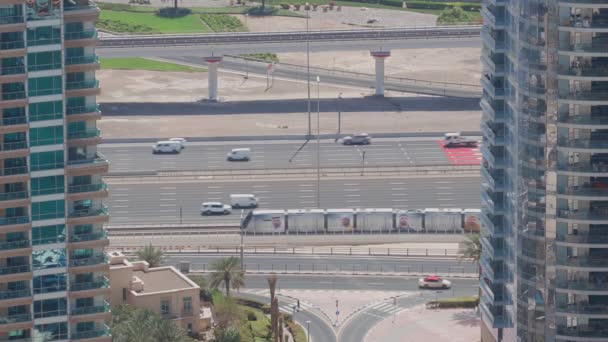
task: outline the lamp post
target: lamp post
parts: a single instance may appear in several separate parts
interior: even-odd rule
[[[362,155],[361,173],[361,177],[362,176],[364,175],[365,159],[366,151],[362,151],[361,155]]]
[[[240,262],[241,270],[244,270],[244,236],[243,232],[244,228],[243,223],[244,210],[241,210],[240,223]]]
[[[321,209],[320,194],[320,77],[318,76],[316,77],[317,85],[317,208]]]
[[[311,93],[310,76],[310,50],[309,46],[310,41],[309,36],[309,9],[306,12],[306,45],[307,67],[307,87],[308,99],[307,103],[308,115],[308,138],[312,137],[311,136],[311,96],[310,91]]]
[[[342,92],[340,92],[338,96],[338,103],[337,101],[338,107],[338,133],[337,131],[338,137],[336,138],[336,142],[341,132],[341,108]]]
[[[307,327],[307,342],[310,342],[310,327],[311,321],[309,320],[306,321]]]

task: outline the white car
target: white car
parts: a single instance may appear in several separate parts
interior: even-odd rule
[[[201,215],[227,215],[231,213],[231,206],[222,204],[223,203],[217,202],[203,202],[200,211],[201,211]]]
[[[418,286],[419,288],[430,289],[447,289],[451,288],[451,282],[447,280],[441,278],[437,276],[426,276],[428,277],[420,278],[418,282]]]
[[[460,133],[446,133],[444,137],[443,143],[444,147],[477,147],[478,141],[472,138],[466,137],[461,136]]]
[[[362,133],[355,135],[351,136],[347,136],[342,139],[342,143],[345,145],[367,145],[371,144],[371,137],[366,133]]]
[[[156,144],[152,146],[152,150],[153,154],[164,153],[173,153],[177,154],[180,153],[183,148],[181,144],[179,142],[171,141],[160,141],[156,143]]]
[[[183,150],[186,146],[187,140],[183,138],[171,138],[167,140],[177,142],[181,144]]]

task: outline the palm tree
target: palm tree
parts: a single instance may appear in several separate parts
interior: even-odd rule
[[[139,260],[148,262],[149,267],[158,267],[163,263],[164,259],[164,255],[163,251],[152,246],[151,242],[149,245],[137,251],[136,254]]]
[[[224,286],[226,291],[226,295],[230,297],[230,288],[237,290],[244,286],[244,272],[241,268],[239,258],[233,257],[220,259],[213,263],[211,267],[215,270],[210,276],[209,286],[212,288],[218,288],[222,283]]]
[[[476,234],[468,235],[463,243],[462,254],[461,259],[477,263],[479,262],[481,254],[481,248],[482,248],[480,240],[480,235]]]

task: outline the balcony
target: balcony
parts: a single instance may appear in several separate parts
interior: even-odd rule
[[[34,313],[34,317],[35,319],[46,318],[55,317],[66,316],[67,314],[67,309],[59,309],[57,310],[48,311],[36,312]]]
[[[556,337],[560,339],[564,339],[568,341],[585,341],[587,342],[592,341],[605,342],[608,335],[608,327],[593,326],[583,325],[579,325],[575,327],[569,327],[562,325],[557,325],[556,333]]]
[[[70,258],[69,265],[69,267],[80,267],[93,266],[103,264],[103,265],[107,264],[107,258],[106,256],[102,254],[103,255],[96,255],[84,258]]]
[[[7,316],[0,316],[0,331],[7,331],[25,329],[31,327],[32,317],[32,313],[28,313],[24,314],[20,314]]]
[[[577,187],[569,187],[562,190],[558,192],[558,197],[569,199],[586,200],[608,200],[608,188],[596,188],[585,186],[579,186]]]
[[[496,33],[492,30],[485,26],[481,31],[481,37],[485,45],[495,53],[500,53],[504,52],[505,47],[504,43],[503,38],[496,37]]]
[[[585,162],[579,162],[581,163],[565,164],[567,165],[558,164],[557,170],[559,174],[563,175],[567,175],[589,177],[597,176],[604,177],[608,170],[608,165]]]
[[[498,108],[497,104],[491,99],[484,94],[480,102],[480,106],[483,110],[484,116],[486,116],[488,120],[492,121],[495,123],[504,123],[506,118],[503,108]]]
[[[481,169],[480,167],[482,177],[487,185],[491,191],[496,192],[500,192],[504,191],[504,181],[503,177],[495,175],[491,171],[486,168],[482,166]]]
[[[480,126],[486,140],[493,146],[500,146],[504,145],[505,142],[504,135],[500,134],[501,135],[497,135],[492,128],[491,129],[487,122],[482,121],[481,126]]]
[[[599,281],[573,280],[564,281],[559,279],[556,283],[556,292],[565,293],[574,293],[594,295],[608,295],[608,289],[606,286],[605,282],[601,281],[597,280]]]
[[[91,282],[73,283],[70,284],[70,292],[78,292],[94,290],[105,289],[109,289],[109,279],[103,275],[102,277],[98,277]]]
[[[65,87],[66,85],[66,96],[71,97],[80,97],[98,95],[100,94],[99,84],[98,80],[89,80],[85,81],[71,82],[66,82]]]
[[[591,5],[592,8],[608,8],[608,3],[607,3],[603,0],[559,0],[559,6],[566,7],[586,7],[583,5]]]
[[[0,147],[0,159],[23,157],[27,156],[29,153],[29,149],[26,141],[19,141],[13,142],[3,143]]]
[[[18,191],[16,192],[10,192],[0,193],[0,207],[19,207],[27,205],[29,202],[29,193],[26,191]]]
[[[22,15],[14,15],[10,16],[0,16],[0,25],[9,25],[20,24],[24,23],[24,16]]]
[[[571,128],[596,129],[608,129],[608,119],[600,117],[596,117],[589,115],[577,115],[573,116],[569,116],[561,117],[558,122],[558,127]]]
[[[481,309],[482,314],[482,318],[488,321],[493,328],[504,328],[509,326],[508,321],[504,316],[496,314],[491,310],[491,304],[481,301],[479,305]]]
[[[561,150],[565,150],[573,152],[594,153],[604,153],[608,152],[608,140],[574,139],[558,139],[558,146]]]
[[[73,176],[85,175],[92,174],[107,173],[109,164],[105,156],[100,153],[97,153],[91,157],[87,157],[75,159],[68,160],[67,167],[67,171],[68,175]]]
[[[104,325],[104,329],[85,331],[75,331],[71,333],[70,338],[72,340],[83,340],[96,338],[105,337],[111,338],[111,332],[109,327]]]
[[[602,304],[587,304],[579,302],[575,304],[560,304],[556,305],[556,313],[558,316],[568,314],[568,316],[572,316],[583,315],[588,317],[592,316],[596,318],[608,318],[608,305]]]
[[[579,80],[596,81],[608,81],[608,68],[604,67],[569,67],[561,65],[558,72],[558,78],[563,79]]]
[[[27,80],[27,76],[25,66],[12,66],[6,65],[8,66],[0,66],[0,83],[11,83],[24,82]]]
[[[27,230],[27,226],[29,226],[30,222],[29,216],[20,216],[16,217],[0,217],[0,227],[4,231],[8,232],[9,231],[18,231]],[[23,228],[21,229],[15,229],[17,228]],[[14,228],[15,230],[11,229],[10,228]]]
[[[492,81],[488,75],[483,75],[481,79],[481,81],[483,88],[488,94],[490,97],[495,98],[504,98],[504,85],[499,81]]]
[[[27,255],[31,254],[31,245],[28,239],[16,241],[8,241],[0,242],[0,257],[4,258],[16,256]]]
[[[0,304],[5,307],[8,306],[25,305],[32,302],[32,293],[30,289],[22,289],[20,290],[4,290],[0,291]]]
[[[76,32],[65,32],[64,37],[66,41],[74,40],[93,39],[97,39],[97,35],[98,31],[95,29],[91,29],[87,30],[84,30]]]
[[[601,38],[593,39],[591,43],[574,43],[564,42],[560,44],[559,51],[558,53],[563,55],[578,56],[587,56],[604,57],[608,56],[608,39]]]
[[[89,233],[81,234],[72,234],[69,236],[68,245],[69,248],[87,248],[104,247],[109,245],[109,241],[107,237],[107,230],[101,229]]]
[[[503,201],[501,200],[496,199],[496,197],[500,197],[499,196],[488,194],[488,192],[487,191],[483,191],[482,190],[481,195],[482,204],[484,204],[489,211],[495,215],[502,215],[504,212],[504,208]]]
[[[16,41],[12,41],[0,42],[0,51],[17,50],[25,49],[25,44],[24,40],[14,40]]]
[[[556,245],[564,245],[568,246],[577,247],[575,245],[579,245],[578,247],[603,248],[605,244],[608,249],[608,230],[605,234],[592,234],[590,235],[586,233],[568,234],[558,234],[556,240]],[[608,287],[606,290],[608,291]]]
[[[2,100],[5,101],[10,101],[21,100],[26,98],[26,92],[22,90],[21,91],[5,92],[2,93]]]
[[[97,184],[75,185],[68,186],[68,201],[75,201],[87,199],[104,198],[108,196],[107,185],[102,181]]]
[[[74,210],[70,211],[68,215],[68,224],[74,225],[85,224],[101,223],[105,222],[109,219],[108,210],[106,206],[102,206],[101,208],[90,208],[86,209]]]
[[[82,72],[98,70],[100,68],[99,59],[97,55],[88,55],[86,56],[70,57],[66,57],[65,62],[66,67],[65,69],[67,73],[78,72]]]
[[[504,15],[497,16],[489,7],[485,6],[482,7],[481,14],[484,19],[485,19],[485,23],[489,24],[490,25],[495,29],[504,29],[505,24],[505,20]]]
[[[97,120],[101,119],[101,112],[98,105],[88,105],[90,106],[72,107],[67,107],[66,110],[67,118],[68,122],[84,121],[91,120]]]
[[[99,305],[90,306],[84,307],[78,307],[72,308],[70,314],[71,316],[88,315],[103,313],[109,313],[110,311],[110,306],[108,302],[104,301],[103,304]]]
[[[1,277],[4,276],[19,274],[25,274],[31,272],[31,269],[29,265],[19,265],[21,266],[1,267],[0,266],[0,279],[2,279]]]
[[[608,265],[605,258],[584,256],[572,256],[570,257],[558,257],[556,263],[557,268],[581,268],[586,269],[590,271],[608,271]]]
[[[496,237],[504,237],[506,236],[501,219],[494,218],[491,213],[487,212],[487,210],[483,210],[481,217],[482,225],[482,229],[489,235]]]
[[[504,157],[500,156],[496,156],[492,153],[490,149],[486,144],[482,144],[481,148],[480,146],[480,151],[483,156],[485,161],[487,162],[490,167],[491,168],[495,169],[504,168],[505,164]]]
[[[68,135],[68,145],[70,146],[95,145],[101,143],[101,131],[98,129],[91,129],[86,131],[74,132],[68,132],[67,137]]]
[[[27,120],[26,116],[19,116],[15,117],[7,117],[0,119],[0,134],[14,133],[27,131],[28,127],[27,124]]]
[[[505,67],[504,62],[499,63],[495,62],[494,58],[489,56],[486,54],[482,54],[481,61],[491,74],[499,76],[504,75],[505,71]]]

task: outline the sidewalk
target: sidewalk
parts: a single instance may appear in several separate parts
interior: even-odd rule
[[[467,309],[427,309],[422,305],[414,308],[405,310],[397,315],[394,324],[392,318],[386,319],[370,330],[364,340],[366,342],[417,342],[421,341],[456,342],[473,342],[480,341],[480,320],[478,315],[475,310]]]

